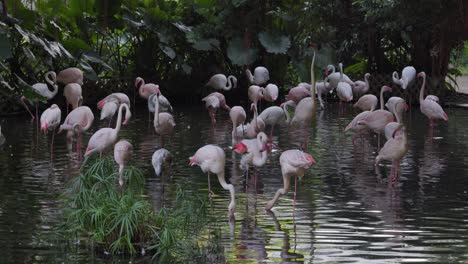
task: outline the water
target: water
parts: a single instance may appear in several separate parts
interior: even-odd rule
[[[326,111],[319,111],[315,122],[309,133],[308,151],[317,161],[298,185],[297,206],[293,206],[293,189],[279,200],[270,214],[264,211],[265,204],[283,184],[278,160],[281,150],[271,153],[266,165],[258,170],[256,189],[251,181],[246,190],[245,177],[237,166],[240,158],[229,149],[231,141],[231,126],[226,112],[218,114],[218,123],[215,128],[211,128],[208,115],[201,106],[190,108],[178,107],[175,114],[176,133],[166,145],[176,158],[171,179],[165,183],[165,196],[161,196],[161,179],[155,176],[150,163],[151,155],[160,142],[147,122],[146,112],[141,108],[130,124],[121,130],[120,137],[127,139],[134,145],[134,164],[145,171],[148,196],[155,208],[170,204],[178,185],[188,192],[207,196],[207,178],[198,167],[188,167],[188,157],[205,144],[218,144],[226,151],[226,176],[236,187],[236,202],[235,221],[229,222],[227,208],[230,195],[219,186],[216,178],[212,176],[212,189],[217,194],[210,203],[210,221],[205,232],[208,236],[220,231],[224,255],[228,262],[296,263],[375,263],[468,262],[468,207],[467,146],[468,116],[463,109],[447,109],[450,120],[434,127],[433,138],[429,138],[428,122],[416,106],[405,117],[409,140],[409,152],[402,161],[400,183],[392,187],[387,184],[387,175],[390,171],[388,164],[374,168],[376,138],[365,144],[365,152],[352,146],[350,136],[341,132],[354,115],[349,108],[345,114],[338,114],[337,105],[329,105]],[[65,135],[57,135],[52,157],[49,144],[43,134],[37,138],[35,125],[30,123],[25,116],[1,119],[1,123],[7,142],[0,151],[0,263],[37,263],[61,262],[70,263],[103,263],[110,260],[108,256],[96,254],[84,246],[57,240],[55,230],[59,221],[60,195],[66,187],[66,181],[77,176],[80,161],[66,150]],[[296,147],[303,142],[304,131],[289,131],[283,127],[275,132],[274,142],[283,150]],[[93,131],[105,123],[95,122],[93,129],[84,136],[84,147]]]

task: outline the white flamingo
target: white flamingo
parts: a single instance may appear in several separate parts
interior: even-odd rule
[[[267,83],[270,78],[269,77],[269,73],[268,69],[262,66],[259,66],[255,68],[253,76],[249,69],[246,70],[246,74],[248,79],[251,84],[254,84],[260,86]]]
[[[227,91],[237,87],[237,79],[235,76],[231,75],[230,74],[227,78],[225,74],[214,74],[206,84],[206,86],[216,89],[220,90],[224,90]]]

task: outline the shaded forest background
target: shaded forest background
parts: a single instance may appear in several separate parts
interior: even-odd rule
[[[250,1],[246,0],[173,0],[1,0],[0,47],[0,112],[5,113],[18,111],[21,107],[17,101],[23,90],[18,83],[19,77],[31,84],[44,81],[44,73],[50,70],[58,71],[68,67],[77,66],[85,72],[84,104],[93,103],[112,91],[122,91],[132,95],[134,90],[133,81],[138,76],[160,85],[164,94],[176,102],[196,100],[207,91],[204,85],[211,75],[218,73],[234,74],[240,78],[241,89],[247,89],[244,69],[264,64],[269,70],[272,81],[285,90],[302,81],[309,81],[308,70],[311,54],[310,44],[319,44],[317,70],[331,63],[343,62],[349,75],[360,80],[365,72],[387,74],[411,64],[419,71],[423,70],[431,76],[431,85],[438,88],[454,88],[445,81],[447,75],[460,75],[468,53],[465,43],[468,38],[468,2],[463,0],[340,0],[336,1],[322,0],[301,1],[283,0]],[[449,67],[451,61],[455,63],[455,67]]]

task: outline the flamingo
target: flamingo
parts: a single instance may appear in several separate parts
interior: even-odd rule
[[[53,105],[44,111],[40,117],[41,129],[45,134],[47,130],[52,131],[52,142],[51,147],[53,147],[55,133],[55,129],[60,126],[61,116],[61,111],[59,107],[55,104],[53,104]]]
[[[416,78],[416,69],[412,66],[406,66],[402,71],[401,80],[396,71],[394,71],[392,75],[392,79],[394,83],[401,86],[403,88],[401,89],[406,89]]]
[[[36,94],[49,100],[56,96],[58,92],[58,86],[56,83],[57,79],[56,78],[56,73],[52,71],[50,71],[45,74],[45,77],[46,83],[37,83],[32,85],[32,91]],[[38,111],[37,98],[32,98],[29,100],[31,100],[35,101],[36,109],[36,115],[34,116],[25,102],[25,99],[30,99],[23,95],[20,99],[21,102],[25,108],[31,116],[32,120],[33,120],[38,117]],[[48,85],[48,84],[53,87],[52,91],[49,90]]]
[[[214,89],[223,90],[227,91],[237,87],[237,79],[235,76],[231,75],[230,74],[227,78],[225,74],[214,74],[206,84],[206,86],[214,88]]]
[[[166,112],[160,113],[159,110],[159,98],[160,92],[156,93],[156,97],[153,97],[153,102],[155,105],[155,111],[153,124],[155,131],[160,137],[160,143],[161,147],[163,145],[163,141],[162,137],[165,135],[172,135],[175,125],[176,125],[174,119],[172,115]]]
[[[237,135],[241,134],[243,138],[250,139],[254,138],[258,135],[257,134],[264,131],[266,126],[264,121],[259,116],[258,118],[258,113],[256,105],[253,102],[251,105],[251,111],[255,112],[254,113],[254,116],[250,123],[249,123],[244,126],[240,125],[241,126],[237,126],[236,131]]]
[[[102,128],[97,131],[92,135],[90,139],[84,156],[87,158],[94,153],[100,153],[102,156],[102,153],[110,148],[114,145],[118,138],[118,134],[121,128],[121,124],[127,124],[128,120],[129,119],[125,119],[123,123],[122,122],[122,112],[125,107],[126,112],[130,111],[128,104],[121,104],[119,108],[117,121],[115,129],[111,128]]]
[[[332,65],[328,65],[327,68],[326,73],[327,77],[325,78],[325,82],[329,82],[330,85],[332,89],[336,89],[338,86],[338,84],[340,81],[341,80],[340,73],[334,71],[336,70],[334,66]],[[347,83],[352,86],[354,86],[354,82],[345,74],[343,72],[343,81]],[[329,74],[328,73],[329,71],[333,71]]]
[[[145,84],[144,78],[138,77],[135,80],[134,84],[135,88],[138,92],[141,98],[146,99],[148,100],[150,96],[157,93],[158,92],[160,92],[159,85],[153,84],[154,83],[149,83]],[[149,111],[148,116],[148,122],[152,121],[151,120],[151,115]],[[134,102],[135,100],[135,93],[134,95]]]
[[[5,138],[3,134],[2,135],[1,125],[0,127],[0,146],[2,146],[5,142]]]
[[[399,124],[392,134],[392,138],[388,140],[379,152],[378,156],[376,158],[375,163],[376,167],[382,160],[387,160],[392,161],[392,166],[390,175],[391,181],[396,181],[397,178],[401,160],[404,157],[408,150],[408,146],[406,132],[403,124]]]
[[[248,79],[251,84],[254,84],[259,86],[267,83],[269,79],[269,73],[268,69],[262,66],[257,66],[254,71],[254,76],[249,69],[246,70],[246,74]]]
[[[358,99],[358,101],[352,106],[355,108],[357,108],[363,111],[374,111],[377,107],[378,103],[378,99],[375,95],[371,94],[367,94],[362,96]]]
[[[236,142],[237,138],[238,138],[237,129],[236,129],[238,125],[241,125],[242,126],[246,119],[246,113],[242,106],[235,106],[233,107],[232,107],[229,113],[231,120],[233,124],[232,135],[232,141],[233,143]]]
[[[173,112],[173,109],[168,99],[160,93],[158,99],[159,97],[159,102],[160,112]],[[149,112],[154,113],[155,111],[155,106],[153,98],[153,97],[157,95],[155,93],[148,98],[148,108]]]
[[[107,96],[103,99],[101,100],[97,103],[97,107],[98,109],[102,109],[106,103],[115,100],[117,100],[119,104],[122,103],[126,103],[130,108],[130,100],[128,96],[126,94],[122,93],[111,93],[111,94]]]
[[[76,83],[70,83],[65,86],[64,91],[64,95],[66,98],[66,103],[67,115],[69,111],[68,108],[71,103],[72,106],[72,110],[75,109],[82,104],[83,100],[82,93],[82,88],[80,84]]]
[[[94,120],[94,115],[90,108],[86,106],[80,106],[69,113],[63,123],[59,128],[59,132],[60,134],[63,130],[67,130],[67,141],[71,142],[71,139],[74,133],[77,135],[77,152],[82,148],[79,143],[80,139],[82,133],[88,130],[91,126]]]
[[[153,153],[151,162],[157,176],[161,176],[163,173],[168,172],[171,166],[173,160],[173,156],[172,155],[167,149],[161,148],[160,148]]]
[[[62,70],[58,73],[57,78],[57,82],[61,83],[65,85],[72,83],[76,83],[80,85],[83,85],[83,72],[78,68],[73,67]]]
[[[363,124],[359,123],[359,121],[365,120],[367,117],[371,112],[372,111],[364,111],[360,113],[346,126],[346,127],[344,131],[345,133],[350,130],[354,130],[355,134],[352,138],[352,142],[354,147],[355,145],[355,141],[358,136],[362,139],[362,134],[366,131],[368,130],[367,126]],[[362,145],[364,148],[363,142],[362,140]]]
[[[342,101],[348,102],[352,101],[353,98],[352,87],[349,83],[345,82],[343,78],[343,68],[342,63],[339,63],[340,73],[340,80],[338,84],[337,85],[337,89],[336,87],[337,94],[340,100],[340,105]]]
[[[426,76],[425,72],[421,72],[419,73],[418,74],[418,78],[422,78],[423,80],[422,85],[420,91],[419,99],[420,103],[420,108],[421,112],[429,118],[431,129],[434,125],[434,121],[439,120],[443,120],[447,121],[448,120],[448,116],[447,115],[439,104],[434,100],[438,97],[432,96],[429,98],[424,98],[425,85],[426,81]]]
[[[218,92],[214,92],[203,98],[202,101],[205,102],[205,106],[207,109],[213,125],[217,123],[216,122],[215,116],[218,108],[222,107],[224,109],[228,111],[230,111],[231,108],[226,104],[224,95]]]
[[[100,120],[109,119],[109,126],[110,126],[112,119],[113,115],[114,116],[118,109],[120,105],[119,101],[115,99],[110,99],[108,103],[107,101],[102,108],[101,113]]]
[[[267,143],[268,138],[264,132],[260,132],[255,139],[245,139],[236,144],[233,150],[237,153],[242,155],[240,166],[243,170],[247,171],[246,178],[246,183],[248,183],[248,173],[249,165],[252,164],[255,168],[263,166],[266,162],[267,158],[267,152],[268,148]],[[254,176],[255,178],[254,182],[256,182],[256,176]]]
[[[119,185],[122,187],[124,184],[124,179],[123,174],[125,166],[127,165],[130,160],[132,156],[133,151],[133,147],[131,143],[130,143],[126,140],[120,140],[115,144],[114,149],[114,158],[116,162],[119,166]]]
[[[269,102],[273,102],[277,100],[278,96],[279,90],[277,85],[269,83],[265,88],[264,95],[264,100]]]
[[[297,184],[298,176],[300,180],[305,174],[305,170],[309,168],[317,162],[314,159],[311,155],[299,150],[294,149],[292,150],[287,150],[282,153],[280,157],[280,162],[281,170],[283,178],[283,188],[279,188],[272,199],[266,204],[265,210],[268,211],[272,208],[280,196],[288,193],[290,186],[291,175],[295,177],[294,204],[296,204]]]
[[[306,83],[301,83],[297,86],[295,87],[290,89],[287,96],[286,97],[287,100],[291,100],[292,101],[296,104],[298,104],[303,98],[311,96],[310,95],[310,93],[311,85]]]
[[[258,108],[258,101],[261,101],[264,97],[265,92],[265,88],[255,85],[251,85],[248,89],[248,94],[249,100],[255,104]]]
[[[224,189],[230,191],[231,199],[228,208],[229,214],[232,218],[234,214],[235,204],[235,190],[233,184],[227,184],[225,178],[225,154],[223,150],[219,147],[214,145],[205,145],[197,150],[193,156],[189,158],[189,166],[197,165],[201,168],[203,172],[208,174],[208,179],[209,193],[211,197],[210,173],[217,174],[219,182]]]
[[[331,91],[332,87],[331,87],[330,83],[324,81],[322,82],[317,82],[316,85],[317,95],[321,108],[321,109],[325,109],[324,104],[322,99],[322,95],[326,95],[327,94]]]
[[[394,97],[396,96],[389,98],[386,104],[385,105],[389,111],[393,113],[395,115],[397,124],[398,123],[402,123],[402,119],[403,111],[407,111],[409,108],[404,99],[400,97]]]
[[[369,114],[362,120],[358,121],[358,125],[365,125],[376,133],[378,134],[378,148],[380,151],[380,133],[384,132],[385,126],[389,123],[395,121],[392,113],[388,111],[384,110],[384,100],[383,93],[387,91],[387,92],[391,92],[393,88],[386,86],[382,86],[380,94],[380,99],[381,109],[374,111]]]
[[[289,124],[290,120],[290,115],[287,106],[294,102],[290,101],[286,101],[288,102],[284,103],[279,107],[277,106],[273,106],[269,107],[262,111],[262,112],[258,117],[262,119],[264,121],[265,125],[271,125],[271,129],[269,138],[271,142],[274,128],[274,126],[283,123]]]
[[[370,73],[366,73],[364,76],[364,81],[359,80],[354,82],[354,86],[352,86],[353,93],[357,95],[359,95],[364,94],[368,92],[370,87],[369,82]]]

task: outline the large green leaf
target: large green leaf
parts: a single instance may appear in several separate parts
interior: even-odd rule
[[[321,69],[323,69],[328,66],[327,65],[336,63],[336,51],[330,47],[326,46],[324,46],[318,51],[316,53],[315,65]],[[310,51],[310,55],[312,54]]]
[[[195,4],[201,7],[205,8],[209,8],[215,5],[216,4],[216,0],[195,0]]]
[[[164,45],[160,44],[159,47],[169,58],[174,59],[176,57],[176,53],[175,52],[171,47]]]
[[[260,42],[265,49],[270,53],[279,54],[285,54],[291,46],[291,42],[288,36],[282,35],[277,33],[267,32],[260,32],[258,37]]]
[[[99,55],[94,52],[87,52],[82,55],[82,59],[87,61],[90,62],[99,64],[106,68],[110,71],[114,70],[112,68],[112,67],[102,60]]]
[[[229,58],[232,62],[233,63],[237,65],[248,65],[254,62],[257,56],[257,49],[249,48],[245,48],[244,45],[242,38],[236,37],[230,41],[227,50],[227,54]]]
[[[3,60],[11,57],[12,55],[11,51],[11,47],[8,39],[6,34],[0,34],[0,60]]]
[[[193,47],[198,50],[205,51],[214,50],[215,48],[219,48],[219,42],[217,39],[211,38],[209,39],[201,39],[193,43]]]

